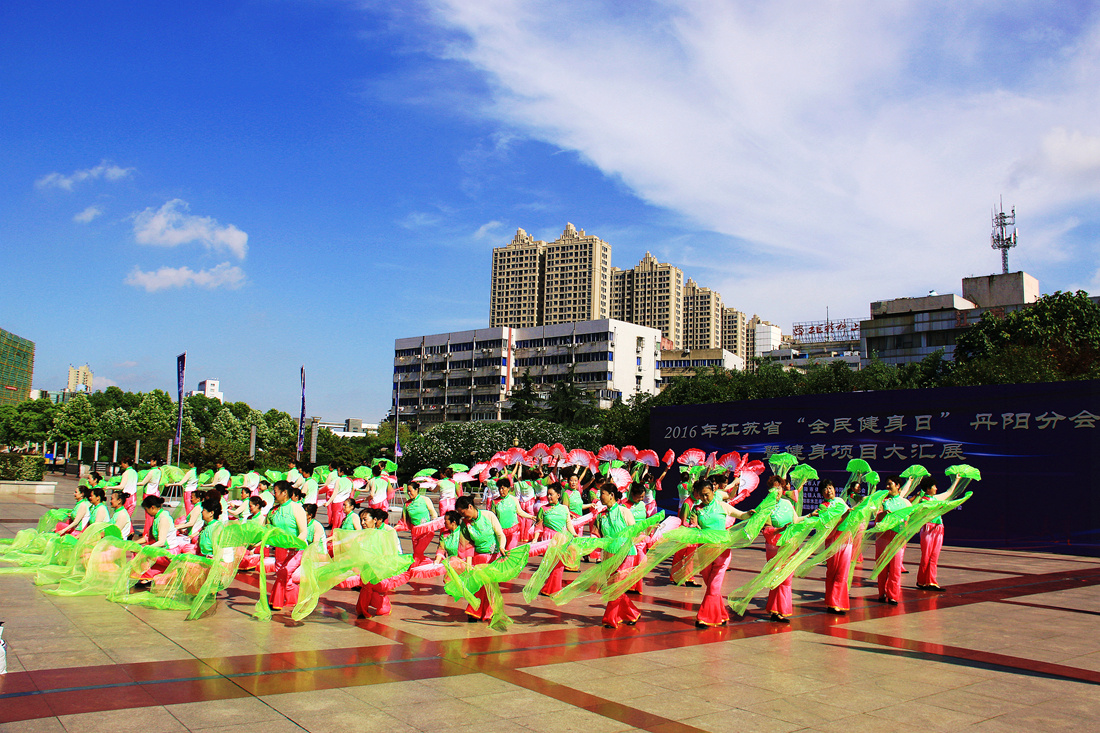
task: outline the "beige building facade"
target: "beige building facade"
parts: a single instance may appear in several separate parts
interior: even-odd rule
[[[93,378],[93,374],[88,363],[79,367],[69,366],[68,373],[67,391],[72,392],[92,392]]]
[[[611,318],[659,329],[663,338],[670,340],[678,349],[683,341],[683,271],[667,263],[661,263],[647,251],[636,267],[624,270],[612,267],[611,288]]]
[[[704,349],[721,349],[724,311],[721,295],[716,291],[698,285],[693,279],[689,278],[684,287],[684,309],[685,319],[683,348],[691,350]]]
[[[747,363],[748,358],[747,349],[747,318],[746,314],[733,307],[727,307],[723,309],[722,344],[723,349],[732,353]]]
[[[611,245],[595,236],[586,234],[569,223],[559,238],[552,242],[537,240],[520,228],[507,246],[494,248],[490,296],[490,327],[529,327],[609,318],[611,283]]]

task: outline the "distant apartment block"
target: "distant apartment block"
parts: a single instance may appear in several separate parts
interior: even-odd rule
[[[72,392],[83,392],[90,393],[93,389],[93,374],[88,364],[79,367],[69,366],[68,371],[67,391]]]
[[[743,362],[747,363],[748,355],[746,351],[747,337],[747,317],[743,312],[731,307],[725,307],[723,311],[722,348],[741,358]]]
[[[683,350],[679,349],[662,350],[658,366],[661,376],[661,389],[665,387],[677,378],[694,377],[700,369],[711,368],[720,368],[731,371],[741,371],[745,369],[745,361],[740,357],[725,349],[717,348],[711,349]]]
[[[683,347],[691,350],[702,349],[721,349],[724,312],[721,295],[715,291],[699,285],[690,277],[684,287],[684,310],[685,318]]]
[[[684,279],[682,270],[667,263],[661,263],[648,252],[635,267],[625,270],[611,268],[611,318],[657,329],[678,348],[683,344],[683,297]]]
[[[209,379],[199,382],[197,390],[188,392],[186,396],[204,396],[211,399],[215,399],[220,402],[224,402],[224,395],[219,389],[220,385],[219,380],[213,379]]]
[[[599,238],[577,230],[570,222],[560,237],[552,242],[537,240],[520,228],[508,245],[494,249],[490,295],[490,327],[529,327],[608,318],[611,286],[611,246]]]

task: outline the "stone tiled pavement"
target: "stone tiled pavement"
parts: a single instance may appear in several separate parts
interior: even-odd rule
[[[821,572],[795,582],[796,614],[790,627],[764,621],[762,600],[728,628],[699,631],[692,624],[700,590],[669,585],[666,572],[648,578],[638,627],[602,630],[598,599],[582,599],[560,608],[541,598],[526,607],[516,585],[504,589],[516,623],[506,634],[463,622],[462,612],[436,582],[417,583],[399,590],[391,616],[356,622],[353,591],[331,591],[315,614],[299,624],[280,614],[266,624],[250,619],[256,582],[243,575],[225,595],[215,615],[188,623],[181,614],[113,604],[102,598],[57,598],[40,593],[27,575],[0,575],[0,619],[6,622],[9,673],[0,679],[0,731],[265,731],[483,731],[611,733],[617,731],[891,731],[1051,731],[1100,729],[1100,559],[946,547],[941,560],[942,595],[912,588],[919,548],[910,546],[903,603],[895,608],[874,604],[875,588],[857,581],[850,614],[840,619],[823,613]],[[0,537],[34,523],[46,506],[72,505],[64,482],[55,496],[0,496]],[[762,546],[736,552],[725,588],[735,588],[763,564]]]

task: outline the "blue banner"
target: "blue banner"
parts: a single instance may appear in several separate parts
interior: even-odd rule
[[[181,445],[182,439],[182,424],[184,412],[184,404],[183,400],[184,396],[186,352],[177,356],[178,397],[178,410],[177,425],[175,437],[175,445]]]
[[[301,368],[301,406],[298,437],[296,451],[299,458],[304,448],[305,423],[306,411],[306,382],[304,364]]]
[[[846,464],[851,458],[862,458],[885,479],[916,463],[925,466],[938,480],[941,491],[951,483],[942,474],[948,466],[965,463],[980,469],[983,481],[971,483],[972,499],[945,518],[947,543],[1022,549],[1035,548],[1100,556],[1100,504],[1095,487],[1100,460],[1100,381],[1069,382],[847,393],[656,408],[651,413],[651,446],[660,454],[670,447],[678,453],[692,447],[721,455],[732,450],[764,461],[775,452],[789,452],[816,469],[821,478],[841,484],[847,479]],[[662,492],[662,504],[675,507],[674,484],[680,479],[673,468]],[[821,499],[816,481],[806,486],[805,511],[810,512]],[[763,497],[762,487],[741,506],[750,509]]]

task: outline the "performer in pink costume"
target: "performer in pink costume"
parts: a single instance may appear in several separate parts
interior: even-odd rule
[[[412,541],[412,548],[414,557],[413,566],[425,564],[429,562],[426,556],[427,550],[435,535],[434,531],[419,528],[438,518],[438,514],[432,502],[420,493],[419,487],[415,484],[408,484],[405,488],[407,498],[402,509],[402,520],[409,529]]]
[[[455,509],[455,503],[460,491],[456,483],[451,480],[454,474],[454,470],[449,467],[447,467],[439,471],[441,477],[437,484],[437,488],[439,492],[439,513],[444,514],[448,511]]]
[[[628,528],[636,523],[632,512],[626,507],[618,503],[622,495],[612,482],[607,482],[600,488],[600,501],[607,509],[600,517],[600,531],[602,537],[611,538],[626,532]],[[640,617],[640,612],[625,592],[608,602],[602,621],[604,628],[615,628],[620,624],[635,625]],[[636,548],[632,546],[627,556],[613,577],[612,583],[622,580],[637,563],[638,559]]]
[[[732,558],[732,549],[727,549],[705,568],[701,574],[706,590],[698,611],[696,625],[701,628],[706,627],[723,626],[728,623],[729,616],[722,590],[725,574]],[[728,516],[738,520],[747,516],[752,512],[742,512],[715,497],[714,487],[708,483],[699,490],[699,500],[690,511],[689,522],[703,530],[725,530],[727,526]]]
[[[463,517],[463,522],[460,526],[463,542],[473,546],[473,555],[470,562],[474,565],[487,564],[498,556],[505,542],[503,531],[496,516],[490,512],[478,509],[470,496],[461,496],[456,499],[455,508]],[[486,589],[483,587],[475,594],[481,603],[477,609],[467,605],[466,612],[468,621],[473,622],[489,619],[492,614]]]
[[[362,619],[372,615],[377,616],[388,615],[391,611],[390,595],[394,589],[407,582],[411,574],[411,569],[399,575],[374,583],[362,582],[356,607],[359,619]],[[392,536],[394,554],[400,554],[401,550],[399,538],[393,528],[386,523],[388,516],[387,512],[376,507],[369,507],[365,512],[364,528],[386,533]]]
[[[504,551],[511,550],[520,544],[523,520],[533,521],[536,517],[524,509],[512,491],[512,483],[510,478],[502,478],[497,483],[499,498],[494,504],[491,511],[495,514],[501,526],[505,539]]]
[[[826,560],[825,597],[827,612],[842,615],[849,610],[849,595],[848,576],[853,548],[852,541],[844,544]],[[836,505],[844,506],[845,511],[849,508],[844,501],[836,496],[836,489],[832,481],[824,480],[820,488],[823,498],[820,508],[827,508]],[[837,539],[839,532],[834,530],[826,541],[829,545]],[[816,509],[814,515],[818,514]]]
[[[901,577],[903,566],[902,552],[895,553],[878,577],[879,602],[897,605],[901,596]],[[909,501],[900,495],[901,484],[897,478],[892,477],[885,480],[885,487],[889,494],[883,503],[882,509],[876,517],[876,521],[881,521],[887,514],[892,513],[910,505]],[[891,531],[877,533],[876,542],[876,560],[880,557],[895,536],[895,532]]]
[[[547,532],[555,533],[564,531],[575,537],[576,531],[570,522],[568,507],[561,503],[561,485],[555,482],[548,487],[547,498],[548,504],[539,510],[537,523]],[[561,590],[564,565],[560,560],[551,572],[539,594],[548,596]]]
[[[302,550],[275,547],[274,579],[270,604],[273,611],[281,610],[285,605],[295,605],[298,597],[298,585],[292,581],[292,576],[301,564],[303,557]],[[273,489],[276,506],[268,513],[267,522],[306,542],[308,535],[308,521],[306,513],[300,504],[291,500],[290,494],[292,487],[288,481],[277,481]]]
[[[329,498],[328,511],[330,532],[342,526],[346,513],[344,504],[345,500],[352,497],[352,483],[344,474],[344,466],[338,462],[330,463],[331,472],[325,483]]]
[[[940,592],[945,590],[937,584],[938,559],[942,548],[944,536],[944,526],[941,517],[937,516],[922,527],[920,540],[921,556],[917,579],[917,589]],[[922,479],[920,486],[921,492],[915,503],[938,501],[949,501],[955,498],[960,482],[957,476],[947,492],[938,493],[936,482],[930,475]]]
[[[778,543],[784,529],[799,520],[792,502],[785,497],[787,484],[785,480],[778,476],[771,476],[768,481],[768,490],[779,491],[779,497],[763,529],[763,534],[765,539],[766,559],[770,561],[778,552]],[[789,617],[793,612],[792,587],[792,576],[788,576],[781,584],[769,590],[766,609],[770,614],[770,620],[780,623],[789,623]]]

